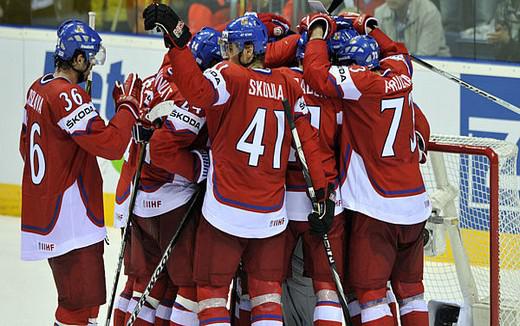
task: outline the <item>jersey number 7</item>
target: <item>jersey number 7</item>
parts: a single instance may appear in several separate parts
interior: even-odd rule
[[[398,97],[400,98],[387,99],[381,100],[381,113],[387,110],[395,110],[385,142],[383,148],[381,156],[384,157],[391,157],[395,156],[393,146],[398,132],[405,101],[405,97]],[[410,141],[410,148],[411,152],[414,152],[416,148],[416,143],[415,132],[412,131],[413,137]],[[413,101],[411,101],[411,96],[409,101],[410,107],[412,114],[412,128],[416,129],[415,128],[414,114],[413,105]]]

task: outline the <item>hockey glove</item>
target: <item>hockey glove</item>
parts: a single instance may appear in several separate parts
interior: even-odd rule
[[[195,162],[196,162],[195,169],[194,167],[195,173],[195,179],[194,181],[198,184],[206,180],[210,165],[210,160],[208,151],[204,149],[193,149],[195,150],[191,150],[191,152],[196,158]]]
[[[308,22],[308,30],[310,34],[315,27],[320,26],[323,28],[323,39],[326,40],[330,38],[336,31],[336,23],[334,19],[330,16],[326,14],[322,13],[315,13],[310,15]]]
[[[123,109],[128,109],[132,114],[137,121],[140,117],[140,98],[141,94],[142,82],[136,74],[130,73],[126,79],[124,84],[121,84],[117,81],[114,87],[112,94],[114,101],[115,101],[116,111]]]
[[[148,6],[144,11],[143,14],[145,30],[151,30],[156,27],[160,28],[164,34],[165,47],[169,48],[175,47],[180,48],[185,47],[191,38],[191,33],[188,27],[169,6],[163,4],[153,3]]]
[[[279,15],[272,13],[258,13],[258,17],[266,27],[268,32],[269,39],[278,39],[282,38],[287,35],[289,31],[291,26],[290,22],[283,17]]]
[[[149,142],[153,134],[154,129],[149,127],[144,126],[142,123],[137,123],[133,125],[132,130],[132,136],[135,142],[138,143],[145,143]]]
[[[311,233],[321,236],[329,232],[332,225],[335,211],[335,196],[334,185],[330,184],[327,188],[327,194],[324,189],[320,189],[316,191],[317,198],[326,196],[324,200],[317,203],[319,207],[317,211],[313,209],[313,211],[308,215],[308,219],[310,226]]]
[[[370,15],[366,14],[361,14],[353,12],[344,12],[339,15],[345,18],[351,20],[354,28],[359,34],[364,35],[368,35],[369,32],[374,29],[378,27],[378,20],[374,17]]]
[[[297,30],[299,34],[303,34],[304,32],[308,31],[308,28],[310,15],[307,15],[302,18],[297,26]]]

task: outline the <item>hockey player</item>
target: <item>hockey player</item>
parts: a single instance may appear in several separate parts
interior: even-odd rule
[[[107,234],[104,225],[102,194],[102,181],[96,155],[107,159],[120,159],[131,136],[131,129],[139,115],[139,107],[141,82],[133,73],[127,78],[121,93],[115,98],[117,112],[108,125],[100,117],[89,96],[78,84],[84,81],[94,65],[103,63],[105,52],[98,34],[85,23],[75,20],[63,22],[57,31],[58,39],[55,52],[55,71],[36,80],[27,92],[23,123],[20,140],[20,150],[24,163],[22,187],[21,255],[24,260],[48,259],[58,292],[58,305],[55,315],[57,325],[95,325],[99,306],[105,302],[105,280],[103,258],[103,240]]]
[[[143,166],[140,185],[133,214],[132,269],[137,269],[137,279],[134,285],[134,296],[128,310],[129,317],[146,286],[166,247],[187,211],[189,201],[196,190],[196,185],[205,179],[209,164],[209,158],[205,147],[207,136],[204,110],[190,105],[171,81],[172,68],[166,55],[163,66],[155,77],[153,106],[167,105],[173,110],[164,123],[164,127],[154,131],[149,143],[149,157]],[[167,317],[158,309],[159,301],[164,294],[168,283],[168,276],[172,284],[179,288],[176,296],[166,298],[175,302],[167,319],[174,325],[198,325],[196,290],[192,277],[193,244],[200,207],[192,210],[192,215],[168,261],[167,272],[155,285],[138,317],[135,325],[152,325],[154,320]],[[221,60],[218,40],[220,33],[210,28],[203,28],[189,43],[195,60],[202,70]],[[157,317],[156,312],[162,314]]]
[[[355,211],[350,242],[349,266],[349,278],[359,300],[363,325],[393,325],[392,314],[386,300],[386,284],[390,279],[400,307],[401,325],[428,325],[427,307],[423,298],[424,290],[422,282],[423,264],[422,232],[425,222],[431,211],[431,205],[425,189],[419,167],[419,154],[415,129],[413,102],[411,96],[412,85],[411,76],[412,70],[406,49],[402,45],[394,43],[378,29],[371,29],[378,24],[373,18],[365,15],[352,16],[353,24],[361,35],[350,40],[347,51],[354,65],[334,66],[328,61],[325,41],[334,29],[334,22],[327,15],[315,14],[309,27],[310,40],[307,46],[304,62],[304,79],[315,89],[324,95],[344,99],[341,153],[341,193],[344,207]],[[381,47],[383,59],[379,63],[378,42]]]
[[[165,40],[170,48],[168,53],[174,72],[172,77],[182,93],[190,103],[205,109],[211,148],[211,163],[207,180],[208,184],[202,211],[203,216],[197,231],[194,268],[194,275],[196,283],[200,324],[216,323],[229,326],[230,316],[226,308],[229,285],[241,258],[248,277],[248,289],[251,297],[253,325],[282,325],[280,300],[283,271],[283,249],[286,240],[283,231],[287,225],[284,190],[285,179],[290,143],[290,134],[286,126],[282,100],[287,99],[293,110],[304,148],[310,160],[309,165],[314,184],[320,195],[320,211],[312,214],[316,221],[322,216],[329,221],[334,208],[334,202],[328,198],[326,180],[321,165],[322,155],[314,132],[307,119],[307,111],[299,85],[280,70],[264,69],[262,60],[267,42],[266,29],[256,17],[248,16],[239,17],[230,23],[222,33],[222,55],[229,59],[201,73],[185,46],[190,36],[189,29],[168,6],[153,4],[144,10],[145,28],[150,29],[160,26],[165,33]]]
[[[342,325],[343,315],[321,237],[327,230],[320,233],[311,232],[307,216],[312,209],[311,203],[305,193],[305,184],[300,166],[293,155],[290,160],[287,176],[287,210],[289,219],[288,238],[286,261],[287,266],[299,237],[302,241],[305,276],[311,277],[316,298],[313,320],[315,325]],[[329,182],[339,186],[336,159],[338,137],[342,122],[341,101],[337,99],[325,97],[313,90],[303,79],[303,62],[305,47],[308,40],[305,30],[301,36],[296,57],[301,66],[292,68],[292,76],[301,86],[304,93],[304,98],[311,115],[311,124],[318,130],[321,147],[325,150],[335,173],[329,176]],[[341,202],[341,197],[336,197],[335,217],[328,234],[339,275],[343,279],[344,255],[343,249],[345,245],[343,208]],[[337,47],[342,44],[339,40],[347,40],[359,34],[351,26],[336,32],[328,42],[329,52],[334,53],[338,52]],[[307,320],[305,324],[310,324],[311,320]],[[292,302],[297,301],[295,297]]]

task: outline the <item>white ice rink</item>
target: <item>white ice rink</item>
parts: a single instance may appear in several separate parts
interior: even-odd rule
[[[36,326],[52,325],[54,320],[54,311],[57,305],[57,296],[51,271],[46,260],[26,262],[20,260],[20,219],[18,218],[0,216],[0,286],[2,301],[0,305],[0,325],[19,326],[31,325]],[[108,231],[110,245],[105,246],[105,269],[107,284],[107,301],[110,294],[118,256],[120,243],[120,231],[110,227]],[[98,324],[103,325],[105,320],[107,306],[103,305],[100,310]],[[119,283],[121,288],[124,284],[126,278],[123,274]]]

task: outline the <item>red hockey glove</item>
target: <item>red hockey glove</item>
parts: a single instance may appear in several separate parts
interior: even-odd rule
[[[378,24],[378,20],[374,17],[370,15],[366,14],[361,14],[353,12],[344,12],[339,15],[347,19],[351,20],[354,28],[358,33],[362,35],[366,35],[373,29],[377,28]]]
[[[307,15],[302,18],[297,26],[297,30],[299,34],[303,34],[304,32],[308,31],[308,28],[310,15]]]
[[[196,164],[194,168],[195,173],[195,177],[196,179],[194,180],[197,184],[202,182],[206,180],[210,165],[210,160],[208,151],[205,149],[194,149],[190,152],[195,156],[196,160],[195,159]]]
[[[272,13],[258,13],[258,17],[266,27],[268,32],[268,36],[271,38],[281,38],[287,35],[291,27],[291,25],[289,21],[283,17],[279,15]]]
[[[191,33],[188,27],[170,7],[164,4],[152,3],[143,11],[143,14],[145,30],[151,30],[157,27],[161,29],[164,34],[164,38],[165,46],[169,48],[176,47],[181,48],[185,47],[191,38]]]
[[[317,26],[321,26],[323,29],[323,39],[326,40],[330,38],[334,34],[336,30],[336,23],[334,19],[330,16],[326,14],[322,13],[315,13],[310,15],[308,23],[308,27],[309,35],[311,34],[313,29]]]
[[[312,233],[322,236],[327,233],[328,233],[332,225],[335,213],[335,188],[333,184],[329,184],[327,188],[327,194],[324,189],[320,189],[316,191],[316,195],[318,199],[321,199],[317,196],[322,196],[326,195],[325,199],[318,202],[318,210],[314,209],[308,216],[308,220],[310,225],[310,229]]]
[[[130,73],[122,86],[118,81],[115,86],[112,94],[115,101],[116,107],[116,111],[119,111],[121,109],[127,109],[132,113],[136,120],[139,120],[140,116],[140,98],[141,94],[142,82],[136,74]]]

